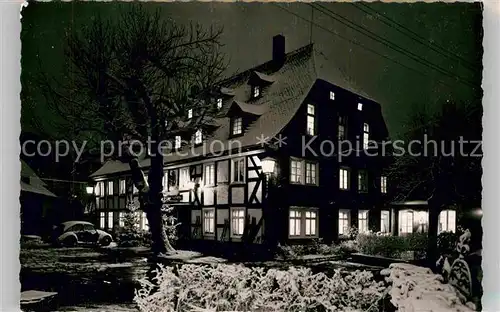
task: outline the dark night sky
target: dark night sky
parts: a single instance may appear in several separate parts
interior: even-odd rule
[[[392,42],[392,46],[377,42],[316,10],[313,14],[314,23],[331,31],[326,31],[317,26],[313,26],[312,39],[319,54],[315,59],[323,77],[340,86],[359,90],[380,103],[392,138],[404,131],[405,118],[418,106],[424,106],[433,111],[447,101],[466,103],[480,98],[479,88],[481,76],[481,4],[445,4],[441,3],[425,4],[367,4],[372,8],[449,52],[458,55],[474,66],[472,71],[454,59],[436,52],[397,31],[398,25],[390,27],[375,17],[360,10],[361,6],[350,3],[320,3],[326,8],[352,22]],[[271,37],[279,33],[285,34],[287,52],[309,43],[311,30],[310,23],[271,4],[247,3],[170,3],[166,4],[147,4],[151,7],[161,6],[165,15],[179,22],[194,21],[207,26],[214,24],[225,26],[222,40],[225,44],[224,51],[231,59],[229,72],[246,69],[269,60],[271,56]],[[103,17],[119,15],[119,4],[99,3],[33,3],[23,12],[22,55],[22,80],[24,96],[22,106],[22,126],[25,131],[31,131],[29,119],[34,118],[44,121],[52,119],[34,80],[38,70],[38,55],[45,71],[56,76],[63,66],[62,41],[66,30],[75,31],[90,21],[98,11]],[[453,74],[471,82],[478,88],[475,92],[470,85],[458,82],[454,76],[445,75],[415,61],[408,56],[394,50],[395,46],[408,50]],[[312,8],[306,4],[278,4],[310,21]],[[331,33],[336,33],[365,47],[359,47]],[[397,64],[367,50],[373,50],[402,64]],[[422,75],[404,67],[410,67],[426,75]],[[439,79],[450,86],[439,84]]]

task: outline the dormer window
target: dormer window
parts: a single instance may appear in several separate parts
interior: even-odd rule
[[[315,106],[311,104],[308,104],[307,107],[307,134],[312,136],[315,135]]]
[[[223,102],[222,98],[217,98],[216,105],[217,109],[221,109],[223,104]]]
[[[362,103],[358,103],[357,109],[359,110],[357,111],[362,111],[363,108],[363,104]]]
[[[188,112],[188,119],[191,119],[193,116],[193,109],[189,109]]]
[[[202,133],[201,129],[199,129],[195,132],[194,137],[194,144],[201,144],[202,142]]]
[[[347,118],[344,116],[339,115],[338,124],[338,139],[341,140],[345,140],[347,136],[346,135],[347,122]]]
[[[330,100],[335,100],[335,93],[332,91],[330,91],[329,96]]]
[[[366,149],[369,147],[369,129],[369,125],[366,123],[364,123],[363,128],[363,148]]]
[[[242,122],[242,117],[234,117],[232,121],[232,134],[233,136],[242,134],[243,123]]]
[[[259,97],[261,93],[261,91],[260,86],[256,85],[254,85],[252,89],[253,89],[252,92],[252,97],[255,98]]]
[[[175,136],[174,148],[177,149],[179,149],[181,146],[181,138],[178,134],[177,136]]]

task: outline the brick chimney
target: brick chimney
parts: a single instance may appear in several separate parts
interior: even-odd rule
[[[273,37],[273,49],[272,54],[273,62],[278,66],[282,66],[284,62],[285,58],[285,37],[282,35],[277,35]]]

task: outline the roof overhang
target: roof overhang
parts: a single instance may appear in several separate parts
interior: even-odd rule
[[[405,201],[393,202],[389,205],[398,206],[426,206],[428,205],[428,201],[426,200],[414,200],[412,201]]]
[[[42,186],[34,186],[21,181],[20,183],[21,189],[21,191],[42,195],[49,197],[57,197],[57,196]]]

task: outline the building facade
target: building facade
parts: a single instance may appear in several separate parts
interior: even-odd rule
[[[382,173],[388,162],[382,154],[381,144],[373,145],[371,141],[380,143],[388,139],[388,132],[378,103],[353,91],[322,79],[315,65],[313,44],[285,54],[285,38],[280,35],[273,37],[272,60],[240,73],[227,80],[213,96],[213,103],[219,111],[216,122],[208,128],[177,137],[172,142],[175,150],[164,157],[163,193],[173,206],[181,223],[179,231],[183,237],[194,240],[261,243],[266,241],[295,242],[319,238],[332,242],[348,233],[354,227],[360,232],[395,233],[395,211],[385,206],[390,183]],[[138,192],[132,184],[128,164],[110,160],[91,176],[96,182],[97,226],[108,229],[123,225],[123,217],[130,203],[138,204]],[[139,213],[140,228],[148,229],[145,214]],[[146,157],[139,162],[146,171],[150,160]],[[196,117],[196,111],[189,110],[186,120]],[[189,138],[192,143],[182,145]]]

